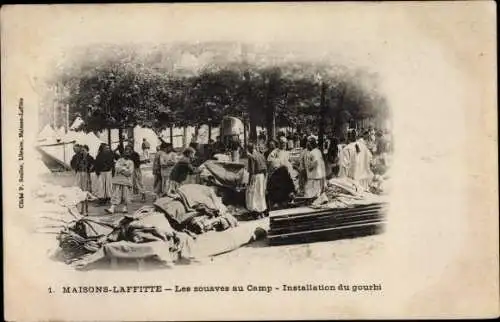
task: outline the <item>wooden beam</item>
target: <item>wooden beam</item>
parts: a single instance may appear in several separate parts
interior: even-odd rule
[[[383,221],[377,216],[372,216],[366,217],[356,218],[357,219],[343,221],[326,223],[320,223],[312,222],[307,224],[299,225],[292,225],[287,227],[275,228],[271,228],[268,236],[275,236],[284,234],[295,233],[308,233],[315,230],[343,227],[368,223],[379,223]]]
[[[379,221],[381,222],[372,223],[374,222],[356,224],[348,225],[340,227],[335,227],[323,229],[318,229],[312,230],[305,232],[296,232],[277,235],[268,235],[268,238],[272,239],[275,238],[283,238],[308,234],[321,233],[328,232],[332,232],[353,228],[358,228],[370,226],[376,226],[386,223],[383,221]]]

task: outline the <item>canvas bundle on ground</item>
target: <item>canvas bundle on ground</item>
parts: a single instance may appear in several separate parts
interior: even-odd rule
[[[63,260],[78,269],[91,269],[102,263],[119,259],[136,260],[152,260],[158,263],[169,266],[180,261],[190,261],[201,256],[209,256],[233,250],[250,241],[254,238],[257,226],[249,225],[240,228],[236,219],[230,214],[212,189],[208,187],[194,184],[182,186],[176,195],[159,199],[154,205],[142,207],[132,215],[119,218],[115,221],[98,218],[83,217],[64,228],[58,235],[59,250],[55,257]]]
[[[196,234],[200,234],[212,230],[220,231],[237,226],[237,219],[228,212],[225,206],[212,188],[203,185],[193,184],[187,184],[180,187],[177,191],[175,195],[170,195],[166,197],[158,199],[154,204],[157,209],[163,212],[174,229],[181,231],[186,231]]]
[[[115,224],[111,224],[96,220],[92,220],[87,217],[81,219],[73,225],[62,231],[58,237],[60,249],[58,257],[63,259],[68,263],[79,269],[91,268],[93,264],[107,260],[119,258],[136,259],[144,259],[153,258],[162,263],[166,264],[174,262],[180,259],[192,259],[189,249],[189,244],[193,240],[187,234],[173,230],[163,213],[156,211],[154,207],[148,206],[140,209],[131,216],[124,217]]]
[[[213,160],[209,160],[202,165],[201,168],[200,178],[205,182],[215,185],[225,187],[236,189],[241,189],[245,187],[248,183],[248,173],[245,168],[244,164],[239,163],[218,161]]]

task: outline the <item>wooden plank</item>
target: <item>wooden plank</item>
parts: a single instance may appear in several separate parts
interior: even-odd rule
[[[281,222],[294,221],[308,220],[316,218],[327,217],[327,216],[338,217],[353,215],[360,213],[384,213],[384,209],[359,209],[355,211],[339,212],[320,212],[312,214],[299,215],[280,218],[271,218],[269,220],[277,223]]]
[[[373,207],[383,207],[387,206],[387,202],[376,202],[378,203],[361,204],[343,207],[333,208],[323,208],[301,207],[284,209],[272,211],[270,213],[270,218],[277,218],[296,215],[300,215],[313,213],[325,211],[343,211],[353,209],[358,209],[366,207],[366,208]]]
[[[384,217],[376,214],[364,214],[359,216],[348,218],[332,218],[320,220],[296,223],[291,222],[289,223],[281,223],[280,225],[276,225],[270,224],[270,230],[273,231],[273,230],[289,228],[293,227],[306,229],[315,225],[322,225],[331,226],[363,220],[374,219],[380,220],[384,220]]]
[[[370,219],[377,219],[382,221],[383,217],[376,214],[360,214],[362,215],[338,218],[332,217],[334,218],[326,218],[319,220],[312,220],[305,222],[295,223],[297,222],[291,222],[281,223],[278,225],[274,224],[270,224],[270,230],[273,230],[293,227],[306,229],[314,225],[335,225],[337,224],[353,222],[361,220]]]
[[[374,210],[369,210],[365,211],[361,211],[352,213],[344,214],[323,214],[316,216],[296,218],[290,218],[287,220],[279,220],[281,221],[270,220],[270,223],[277,226],[290,224],[291,223],[298,223],[296,224],[311,222],[311,221],[337,219],[349,218],[362,215],[372,215],[383,216],[384,214],[378,211]]]
[[[315,220],[332,219],[337,218],[339,219],[344,218],[348,218],[354,216],[368,214],[373,214],[383,216],[383,213],[377,210],[366,210],[364,211],[360,211],[351,213],[337,214],[325,213],[327,214],[320,214],[315,216],[311,216],[303,217],[304,216],[287,218],[287,220],[277,220],[271,219],[270,221],[271,225],[276,225],[278,226],[282,224],[294,223],[298,223],[309,222]]]
[[[346,227],[360,224],[371,223],[380,223],[383,221],[375,219],[371,219],[361,220],[359,221],[347,223],[341,223],[337,225],[318,225],[312,226],[307,229],[300,229],[296,230],[290,229],[289,230],[285,229],[278,231],[271,231],[267,234],[270,236],[284,235],[294,233],[308,233],[312,231],[327,229],[333,228]]]
[[[379,223],[383,221],[377,218],[364,218],[356,221],[347,222],[343,222],[332,224],[326,224],[322,223],[316,224],[312,224],[308,226],[298,227],[285,227],[277,229],[271,229],[268,234],[268,236],[286,235],[292,233],[307,233],[311,231],[326,229],[341,227],[345,227],[362,224],[371,223]]]
[[[323,241],[330,241],[344,239],[349,239],[372,235],[382,233],[384,225],[382,224],[373,224],[369,225],[354,227],[349,227],[338,230],[332,231],[328,231],[316,232],[308,234],[297,235],[285,237],[269,238],[269,245],[274,246],[280,245],[295,244],[316,242]]]
[[[320,209],[306,212],[292,213],[286,215],[274,216],[270,216],[270,219],[274,221],[288,220],[291,218],[302,218],[313,217],[324,214],[345,214],[365,210],[369,210],[373,209],[376,210],[385,211],[385,207],[378,205],[372,205],[370,206],[357,207],[347,208],[342,208]],[[308,208],[311,209],[313,208]]]
[[[350,224],[356,223],[361,221],[370,220],[382,221],[383,219],[378,216],[369,215],[371,216],[361,216],[353,218],[340,220],[324,221],[317,221],[319,222],[314,221],[306,223],[303,223],[299,225],[283,225],[278,227],[274,226],[270,226],[270,232],[274,233],[274,232],[290,230],[297,231],[305,231],[313,229],[315,227],[331,227]]]
[[[277,235],[268,235],[268,238],[272,239],[273,238],[281,238],[293,236],[299,236],[305,234],[311,234],[325,232],[331,232],[341,230],[341,229],[356,228],[375,225],[380,225],[385,223],[385,221],[380,221],[375,224],[373,223],[365,223],[348,225],[340,227],[335,227],[322,229],[318,229],[312,230],[305,232],[296,232]]]

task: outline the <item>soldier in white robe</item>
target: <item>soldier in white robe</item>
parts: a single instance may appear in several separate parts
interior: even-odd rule
[[[354,131],[348,132],[348,144],[341,149],[339,153],[339,171],[338,178],[349,178],[355,180],[356,174],[355,176],[355,172],[357,165],[357,154],[360,147],[356,147],[356,134]]]
[[[355,180],[358,181],[363,188],[368,189],[374,175],[371,169],[371,165],[373,157],[371,152],[368,146],[369,132],[365,132],[362,137],[358,139],[356,143],[359,149],[358,153],[356,155],[357,158],[355,170]]]
[[[266,161],[263,155],[258,151],[254,145],[250,143],[247,147],[248,165],[248,170],[250,177],[248,186],[246,192],[246,208],[259,216],[266,215],[266,211],[267,207],[266,202],[266,174],[267,170]]]
[[[307,179],[304,190],[304,196],[307,198],[316,198],[320,196],[324,191],[326,183],[326,171],[323,156],[319,148],[315,138],[310,137],[307,144],[308,156],[306,163],[306,175]]]

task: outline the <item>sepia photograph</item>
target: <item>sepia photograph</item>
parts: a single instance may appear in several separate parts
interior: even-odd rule
[[[330,243],[340,239],[361,238],[358,245],[367,248],[376,246],[377,237],[365,237],[383,231],[391,154],[390,108],[378,87],[378,75],[370,71],[324,61],[320,63],[291,57],[278,50],[287,44],[262,49],[254,44],[234,43],[184,43],[129,47],[107,46],[78,48],[67,63],[61,62],[39,111],[39,131],[36,145],[42,177],[39,188],[33,196],[40,204],[37,209],[61,207],[60,211],[42,216],[38,233],[46,233],[59,242],[53,257],[77,269],[92,269],[95,265],[128,262],[140,265],[150,262],[167,266],[208,256],[220,256],[243,247],[255,247],[255,251],[247,256],[259,258],[259,249],[283,244],[265,252],[276,258],[292,245],[322,241]]]
[[[411,3],[156,4],[7,6],[2,8],[2,103],[3,215],[6,320],[112,321],[301,319],[494,317],[499,315],[498,272],[498,209],[496,170],[496,96],[494,6],[490,1]]]

